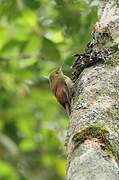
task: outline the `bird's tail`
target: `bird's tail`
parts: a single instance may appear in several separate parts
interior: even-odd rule
[[[66,111],[69,116],[70,116],[71,112],[71,105],[68,103],[66,103],[65,106]]]

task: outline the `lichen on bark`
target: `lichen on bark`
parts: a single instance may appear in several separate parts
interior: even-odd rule
[[[73,75],[72,73],[72,78],[75,84],[75,93],[73,99],[72,110],[70,122],[70,126],[68,131],[67,146],[68,158],[67,179],[74,180],[91,180],[103,180],[115,180],[119,179],[119,112],[119,2],[116,0],[110,0],[106,1],[102,0],[99,1],[100,7],[98,12],[99,18],[99,22],[96,23],[94,30],[92,39],[88,45],[87,44],[86,51],[82,54],[76,55],[76,59],[72,67]]]

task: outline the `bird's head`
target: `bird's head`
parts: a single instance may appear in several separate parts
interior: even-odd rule
[[[62,77],[63,75],[62,66],[58,68],[57,69],[50,73],[49,78],[49,79],[51,82],[56,80]]]

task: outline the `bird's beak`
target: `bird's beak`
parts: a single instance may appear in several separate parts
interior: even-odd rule
[[[63,69],[63,66],[61,66],[57,69],[60,73]]]

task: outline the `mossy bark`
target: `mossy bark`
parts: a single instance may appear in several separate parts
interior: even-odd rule
[[[99,14],[99,22],[96,23],[94,32],[94,36],[92,40],[91,45],[93,44],[93,47],[90,52],[88,48],[87,52],[82,57],[80,56],[79,60],[86,61],[88,56],[88,65],[81,69],[81,64],[78,60],[73,67],[74,75],[73,73],[73,78],[75,82],[75,89],[76,91],[73,100],[71,117],[70,122],[70,126],[68,131],[67,146],[68,157],[67,161],[67,179],[70,180],[118,180],[119,178],[119,1],[115,0],[102,0],[98,2],[100,6],[98,14]],[[92,57],[95,61],[95,53],[97,61],[92,62]],[[104,61],[100,61],[104,58]]]

